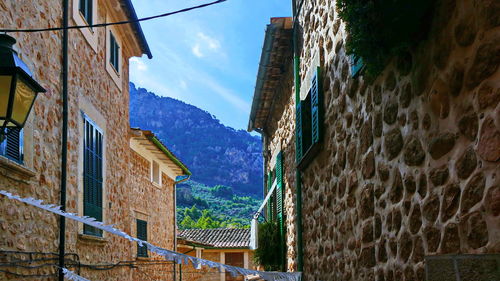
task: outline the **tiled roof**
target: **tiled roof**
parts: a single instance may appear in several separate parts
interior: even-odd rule
[[[250,243],[250,229],[224,228],[219,228],[217,229],[194,229],[180,230],[178,234],[178,239],[193,243],[216,248],[248,248]]]

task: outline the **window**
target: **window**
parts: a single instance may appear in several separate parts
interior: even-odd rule
[[[92,25],[93,23],[93,0],[79,0],[79,10],[83,17],[86,21],[88,25]]]
[[[7,134],[6,138],[0,145],[0,155],[10,159],[20,164],[23,164],[24,157],[23,150],[23,142],[24,138],[22,129],[14,128],[10,128],[12,129],[7,129]]]
[[[359,57],[354,55],[350,55],[351,69],[351,73],[352,77],[356,77],[360,74],[363,69],[364,65],[362,59]]]
[[[112,32],[110,30],[110,42],[109,55],[110,63],[117,72],[119,73],[119,61],[120,57],[119,52],[120,48],[116,39]]]
[[[84,116],[84,135],[83,144],[84,148],[83,155],[84,162],[83,167],[83,184],[84,192],[83,196],[84,208],[84,215],[95,218],[98,221],[102,221],[103,215],[103,141],[103,135],[101,129],[91,120],[86,116]],[[87,234],[97,236],[102,236],[102,231],[93,227],[84,224],[84,234]]]
[[[282,267],[282,270],[285,270],[286,244],[285,211],[284,210],[284,198],[285,196],[283,178],[283,155],[281,151],[277,154],[276,163],[273,171],[268,173],[268,191],[271,190],[273,185],[276,184],[276,187],[272,195],[269,200],[267,212],[267,219],[271,221],[277,221],[278,226],[278,230],[280,237],[280,256],[281,260],[280,263]]]
[[[296,161],[299,168],[301,169],[305,168],[319,150],[319,145],[322,139],[323,124],[322,117],[323,112],[322,87],[322,82],[320,74],[320,67],[316,67],[316,70],[311,79],[311,83],[306,97],[297,104],[296,113]]]
[[[157,183],[155,184],[161,185],[160,177],[160,173],[159,164],[155,161],[153,159],[152,164],[152,182]]]
[[[147,222],[143,220],[138,219],[136,220],[137,230],[137,238],[144,241],[147,241]],[[137,244],[137,257],[148,257],[148,253],[146,244],[141,246],[138,242]]]

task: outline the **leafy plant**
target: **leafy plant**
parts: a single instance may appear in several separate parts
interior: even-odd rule
[[[267,221],[259,224],[258,229],[258,247],[254,253],[254,262],[259,265],[263,266],[266,271],[276,271],[280,270],[281,259],[280,254],[280,243],[279,230],[278,225],[276,221]]]
[[[346,47],[347,53],[362,58],[366,68],[367,75],[373,78],[377,76],[385,67],[388,62],[392,57],[400,55],[421,40],[427,35],[430,25],[433,5],[435,5],[435,1],[428,0],[337,0],[337,9],[339,16],[346,24],[346,30],[348,34],[346,41]]]

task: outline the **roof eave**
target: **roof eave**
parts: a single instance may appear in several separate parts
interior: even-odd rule
[[[138,20],[138,18],[132,3],[131,0],[124,0],[125,8],[126,12],[128,12],[128,16],[131,21],[135,21],[131,24],[139,40],[139,42],[142,52],[147,55],[150,60],[153,57],[146,39],[141,26]]]
[[[147,136],[147,138],[157,146],[162,152],[166,154],[167,157],[179,167],[183,171],[185,176],[186,175],[191,176],[192,174],[186,166],[176,157],[169,151],[166,147],[155,135],[151,133],[152,134]]]
[[[270,57],[272,51],[275,35],[276,25],[272,23],[267,25],[264,42],[262,49],[261,57],[259,65],[256,84],[254,92],[249,121],[248,128],[247,130],[250,132],[256,129],[261,129],[259,128],[255,128],[254,124],[256,115],[260,105],[262,92],[262,89],[267,71],[267,67],[269,63]]]

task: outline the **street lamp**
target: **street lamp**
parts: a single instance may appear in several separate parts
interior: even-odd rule
[[[17,42],[14,38],[6,34],[0,34],[0,143],[5,139],[7,129],[16,128],[23,128],[38,93],[46,91],[38,82],[34,80],[31,72],[23,61],[18,57],[17,53],[12,46]]]

